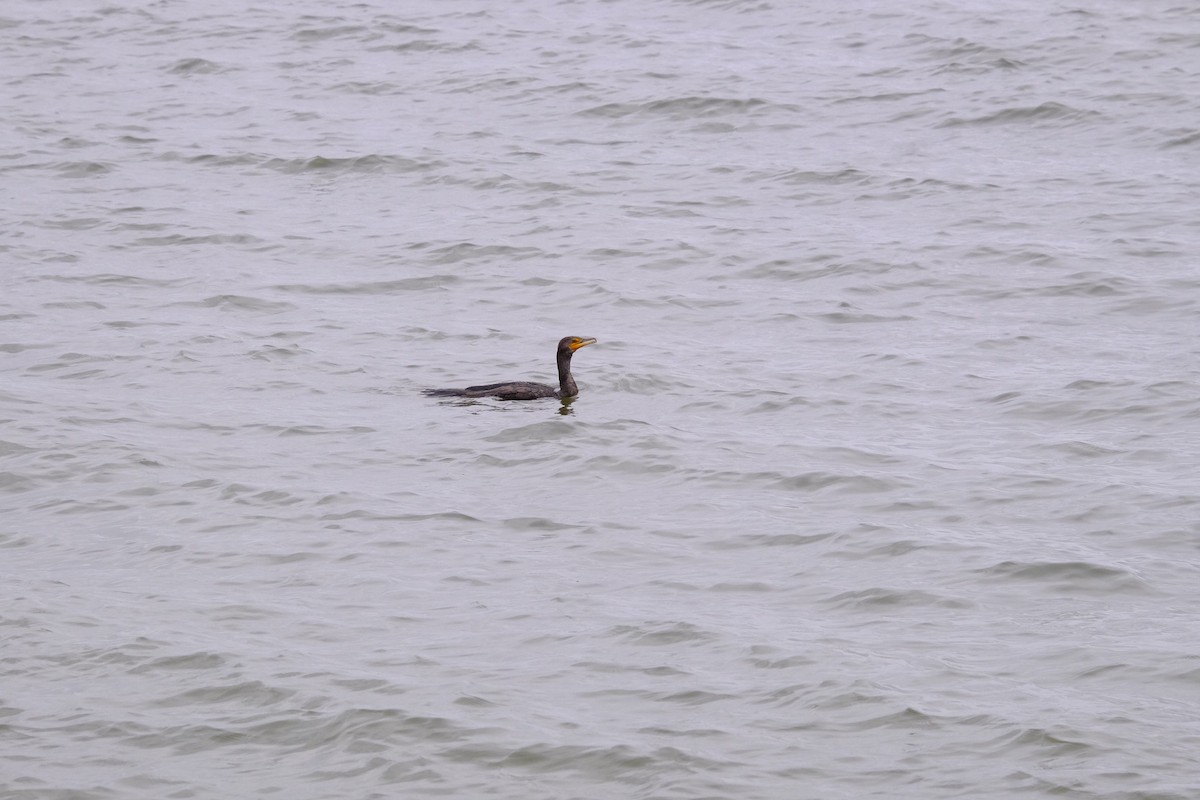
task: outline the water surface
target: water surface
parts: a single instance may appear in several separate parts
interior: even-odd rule
[[[6,289],[0,299],[0,540],[5,568],[0,794],[7,798],[450,797],[541,798],[1074,798],[1192,800],[1200,789],[1200,691],[1197,295],[1200,14],[1184,5],[690,2],[294,3],[284,8],[189,2],[140,6],[16,2],[2,16]],[[568,333],[600,339],[574,359],[582,394],[570,404],[436,401],[422,388],[553,376],[553,343]]]

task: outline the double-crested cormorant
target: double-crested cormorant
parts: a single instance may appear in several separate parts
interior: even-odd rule
[[[596,339],[576,336],[568,336],[559,341],[557,349],[557,363],[559,379],[559,388],[535,382],[513,381],[468,387],[464,389],[428,389],[423,392],[426,396],[445,397],[493,397],[503,400],[528,400],[552,397],[566,399],[578,395],[578,388],[571,374],[571,360],[575,351],[588,345],[596,343]]]

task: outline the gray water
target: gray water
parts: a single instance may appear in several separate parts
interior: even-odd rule
[[[1192,800],[1200,795],[1200,324],[1200,103],[1200,12],[1191,4],[1094,2],[466,1],[122,4],[15,0],[0,13],[4,291],[0,297],[0,624],[0,794],[2,798],[368,798],[643,799],[1074,798]],[[572,404],[435,401],[422,388],[553,376],[553,343],[568,333],[600,339],[574,359],[581,394]]]

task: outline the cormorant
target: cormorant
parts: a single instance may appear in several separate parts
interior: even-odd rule
[[[596,343],[596,339],[576,336],[568,336],[559,341],[557,349],[557,363],[559,379],[559,388],[535,382],[513,381],[468,387],[464,389],[428,389],[423,392],[426,396],[441,397],[493,397],[503,400],[528,400],[552,397],[563,399],[572,398],[578,394],[578,388],[571,374],[571,360],[575,351],[588,345]]]

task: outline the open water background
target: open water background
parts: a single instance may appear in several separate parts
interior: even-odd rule
[[[365,2],[13,2],[0,13],[3,224],[0,228],[0,796],[7,800],[306,798],[700,799],[1025,798],[1192,800],[1200,795],[1200,212],[1200,6],[1182,2],[693,0]],[[553,343],[571,333],[600,339],[574,359],[582,394],[572,405],[437,402],[420,388],[553,375]]]

